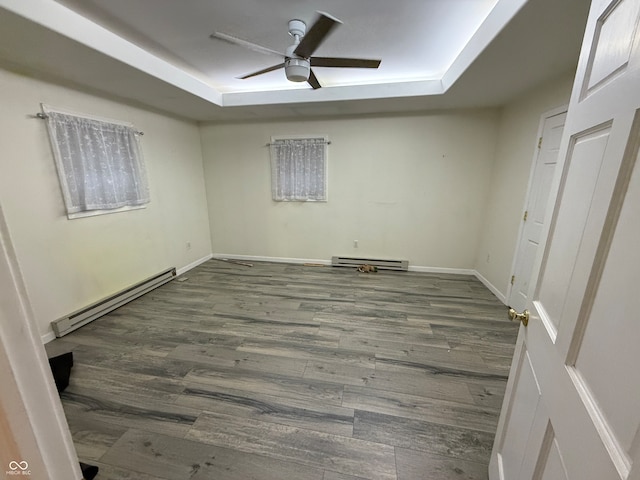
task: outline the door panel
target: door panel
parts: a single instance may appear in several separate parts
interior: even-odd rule
[[[540,278],[540,289],[536,299],[538,305],[544,309],[546,320],[551,326],[551,335],[554,342],[561,321],[566,298],[578,253],[577,247],[582,240],[589,215],[593,197],[603,161],[611,128],[606,127],[600,130],[577,136],[565,165],[568,172],[565,183],[560,194],[565,199],[557,215],[555,222],[558,235],[558,240],[552,244],[544,261]]]
[[[491,480],[565,479],[570,480],[640,480],[640,374],[636,366],[640,361],[640,326],[636,306],[640,285],[640,67],[640,0],[593,0],[560,150],[559,163],[552,187],[559,192],[542,236],[548,240],[538,250],[531,279],[528,327],[521,326],[517,347],[520,357],[514,360],[508,384],[489,469]],[[517,375],[523,357],[528,359],[527,376],[537,379],[536,407],[518,393],[525,375]],[[500,467],[514,464],[522,465],[515,475]],[[523,412],[522,420],[516,420],[512,412]]]
[[[523,428],[528,429],[534,420],[540,395],[540,391],[525,344],[515,355],[519,357],[514,371],[510,374],[514,379],[513,396],[514,400],[508,413],[508,427],[502,440],[499,457],[501,474],[501,478],[507,479],[518,478],[529,438],[520,434]]]
[[[540,462],[536,468],[536,472],[533,478],[537,480],[567,480],[568,478],[559,444],[558,441],[550,424],[549,423],[548,436],[548,440],[545,441],[546,448],[544,452],[539,456]]]
[[[621,460],[630,465],[632,443],[640,425],[640,396],[634,394],[634,388],[640,381],[640,374],[636,373],[637,343],[640,338],[640,323],[629,299],[637,297],[640,283],[640,231],[633,227],[640,215],[640,174],[637,160],[638,152],[631,151],[632,175],[619,177],[623,179],[629,178],[629,183],[620,185],[618,191],[627,191],[623,199],[616,233],[610,246],[605,243],[606,262],[599,280],[599,287],[596,294],[587,298],[583,309],[590,312],[580,320],[578,331],[581,335],[574,361],[576,373],[584,383],[604,427],[609,434]],[[638,131],[632,133],[631,143],[638,143]],[[602,355],[603,348],[607,350],[607,355]]]
[[[597,23],[595,34],[596,45],[592,50],[591,67],[585,78],[585,89],[588,95],[595,88],[618,75],[623,74],[627,67],[631,56],[634,38],[629,32],[633,32],[636,27],[635,23],[640,11],[640,4],[633,0],[622,0],[618,2],[613,2],[602,14]]]

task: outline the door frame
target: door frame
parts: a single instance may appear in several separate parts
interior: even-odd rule
[[[543,135],[545,121],[550,118],[559,115],[568,111],[569,104],[567,103],[547,111],[540,115],[539,125],[535,139],[534,149],[528,179],[526,193],[521,211],[519,228],[509,276],[507,280],[507,287],[505,297],[505,304],[509,305],[513,286],[511,283],[511,278],[515,273],[521,241],[524,233],[525,223],[522,219],[522,216],[526,210],[529,202],[533,186],[534,176],[537,161],[540,151],[538,144],[539,140]],[[547,209],[553,200],[554,204],[558,191],[558,189],[551,188],[547,202]],[[546,235],[544,239],[540,239],[540,246],[546,242]]]
[[[28,470],[31,474],[30,478],[45,478],[51,480],[80,480],[82,476],[72,438],[59,396],[52,377],[46,353],[36,325],[8,227],[0,204],[0,386],[0,435],[7,448],[0,457],[5,464],[0,466],[0,472],[19,469],[24,476]]]

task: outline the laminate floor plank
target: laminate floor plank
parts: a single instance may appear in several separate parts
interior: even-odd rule
[[[468,480],[488,480],[488,470],[486,465],[481,463],[472,462],[462,459],[414,451],[400,448],[396,448],[396,457],[398,473],[398,480],[425,480],[429,479]]]
[[[293,325],[317,325],[318,321],[315,321],[313,312],[303,312],[297,309],[288,310],[279,308],[267,308],[262,305],[255,305],[246,301],[241,303],[232,305],[230,304],[215,305],[213,311],[216,317],[223,319],[270,322],[279,322],[284,324],[289,323]]]
[[[293,314],[296,319],[304,318],[300,311],[301,302],[292,300],[288,301],[274,301],[267,295],[260,294],[254,298],[247,298],[247,296],[224,297],[220,296],[219,300],[212,302],[212,296],[208,297],[208,301],[215,312],[220,313],[230,313],[245,312],[261,313],[271,316],[276,316],[280,314]],[[312,312],[306,315],[311,318],[314,316]]]
[[[428,341],[421,343],[413,343],[413,338],[409,338],[404,341],[395,341],[377,338],[373,339],[365,335],[344,334],[339,336],[339,345],[341,348],[367,352],[372,355],[379,354],[386,354],[391,355],[404,354],[408,356],[413,352],[420,352],[430,348],[451,349],[446,337],[434,335],[428,337]]]
[[[70,382],[66,392],[75,392],[81,390],[86,390],[100,392],[104,394],[122,399],[130,399],[134,401],[173,403],[184,390],[184,383],[175,379],[136,373],[124,372],[110,368],[97,367],[90,365],[81,364],[74,367]]]
[[[494,434],[496,430],[499,412],[495,408],[485,407],[445,400],[405,394],[347,385],[344,389],[342,406],[352,409],[384,414],[416,420],[447,425],[469,428]]]
[[[80,460],[101,467],[97,480],[206,480],[416,480],[485,480],[491,445],[503,398],[518,328],[504,317],[506,308],[474,276],[387,271],[366,275],[353,269],[253,262],[252,268],[212,259],[182,275],[184,281],[172,281],[46,346],[49,355],[73,351],[74,361],[69,388],[60,395]]]
[[[88,462],[92,463],[101,458],[130,427],[124,426],[116,425],[83,415],[68,415],[72,410],[66,407],[67,413],[67,419],[78,456]]]
[[[351,365],[344,364],[339,362],[330,362],[308,361],[303,376],[306,379],[325,381],[338,384],[347,385],[367,385],[372,378],[373,380],[375,373],[375,368]]]
[[[92,460],[88,463],[99,468],[99,473],[95,480],[170,480],[165,477],[152,476],[141,472],[117,466],[112,465],[98,461]],[[121,462],[113,462],[117,464]]]
[[[271,336],[304,335],[313,336],[320,331],[320,324],[313,324],[289,323],[269,321],[262,321],[245,317],[242,319],[237,318],[231,319],[227,319],[221,331],[226,334],[231,335],[243,336],[264,335]]]
[[[323,432],[337,435],[352,436],[354,411],[352,408],[328,405],[321,401],[310,399],[303,401],[254,392],[200,385],[187,387],[174,404],[204,411],[236,416]]]
[[[449,379],[456,381],[485,386],[501,386],[506,382],[507,378],[506,374],[489,371],[488,366],[484,372],[478,365],[467,366],[461,365],[457,367],[444,364],[439,364],[429,359],[422,358],[418,359],[412,358],[405,359],[389,358],[378,356],[376,358],[376,371],[401,372],[407,373],[411,371],[416,371],[420,377],[431,377]]]
[[[492,384],[494,385],[467,384],[468,387],[473,399],[473,401],[476,405],[485,406],[496,408],[500,408],[502,404],[505,392],[506,385]]]
[[[375,368],[375,355],[345,348],[310,345],[300,342],[291,342],[283,340],[257,339],[247,339],[236,349],[241,352],[249,352],[275,356],[293,358],[301,360],[324,360],[343,363],[344,364],[361,366],[371,368]]]
[[[368,478],[379,480],[396,480],[395,452],[392,446],[350,437],[335,435],[265,422],[251,421],[236,417],[205,412],[198,419],[187,435],[186,439],[194,439],[204,443],[220,446],[227,446],[244,452],[262,455],[281,460],[289,460],[316,468],[327,469],[349,475],[363,475]]]
[[[346,475],[339,473],[327,470],[325,470],[323,478],[323,480],[370,480],[363,477],[359,477],[348,475]]]
[[[137,430],[129,430],[100,461],[104,463],[121,466],[130,470],[169,480],[203,480],[207,479],[226,480],[250,479],[261,480],[297,480],[302,478],[312,480],[322,480],[323,470],[303,465],[204,443],[170,436]]]
[[[269,374],[225,369],[195,368],[185,377],[185,385],[188,389],[194,385],[209,385],[217,387],[256,392],[308,402],[321,401],[327,405],[342,406],[343,385],[295,377],[289,377],[276,374]]]
[[[180,437],[185,435],[189,430],[201,412],[186,407],[164,404],[147,405],[144,401],[140,402],[133,402],[126,400],[119,400],[114,397],[105,395],[101,392],[78,390],[74,392],[63,392],[61,396],[67,417],[72,416],[80,416],[92,421],[96,421],[115,426],[142,428],[151,431],[168,433]]]
[[[130,349],[122,353],[110,358],[108,351],[97,352],[101,358],[97,360],[93,364],[107,368],[119,369],[125,372],[149,375],[166,378],[173,378],[177,379],[182,378],[193,369],[193,363],[182,361],[175,359],[168,359],[166,354],[159,356],[152,353],[143,352],[139,352],[134,349]]]
[[[495,434],[472,429],[415,420],[394,416],[365,411],[356,410],[354,424],[354,437],[363,440],[408,449],[413,449],[480,463],[488,463],[488,458],[490,454]]]
[[[176,346],[180,344],[178,341],[167,341],[149,337],[142,338],[138,335],[117,335],[100,328],[96,328],[90,324],[73,333],[73,340],[77,346],[71,351],[82,350],[93,350],[97,352],[101,349],[114,351],[116,349],[122,353],[130,349],[134,349],[137,351],[151,353],[155,355],[166,355]],[[57,339],[53,344],[58,343]]]
[[[385,330],[373,328],[369,329],[365,326],[356,326],[348,324],[343,325],[333,324],[322,324],[319,329],[319,333],[323,334],[336,335],[340,338],[346,335],[350,336],[361,337],[375,341],[390,341],[401,342],[406,341],[407,337],[410,337],[413,344],[426,345],[432,345],[440,341],[434,338],[434,334],[429,331],[421,332],[414,331],[411,335],[389,328]]]
[[[277,372],[282,375],[293,376],[302,376],[305,370],[306,362],[294,358],[242,351],[235,348],[228,348],[217,346],[213,347],[194,345],[179,345],[167,357],[197,364],[211,365],[219,367],[240,369],[258,372]]]
[[[372,332],[383,334],[388,334],[392,325],[395,327],[394,331],[406,338],[414,335],[427,334],[432,335],[430,324],[426,322],[418,325],[409,323],[405,316],[385,317],[368,316],[365,311],[363,314],[357,317],[346,314],[326,314],[326,313],[315,315],[314,319],[320,322],[322,327],[329,328],[336,328],[342,331],[351,331],[352,328]]]
[[[503,378],[502,370],[489,367],[481,355],[477,353],[470,348],[466,349],[445,349],[423,346],[423,349],[414,349],[406,354],[395,354],[391,352],[381,353],[376,353],[375,358],[380,361],[378,364],[384,364],[393,365],[394,361],[398,361],[401,365],[406,361],[408,366],[419,368],[423,365],[435,365],[455,370],[463,370],[471,372],[476,372],[482,374],[493,373]]]
[[[422,396],[435,399],[451,399],[464,404],[473,404],[475,401],[470,392],[467,383],[459,380],[431,375],[418,375],[413,371],[408,370],[404,371],[378,370],[373,371],[369,369],[344,365],[338,363],[318,362],[309,361],[304,375],[304,379],[314,379],[341,385],[364,386],[376,390],[387,391]]]

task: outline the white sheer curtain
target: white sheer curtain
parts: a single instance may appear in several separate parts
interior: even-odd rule
[[[272,139],[270,147],[271,153],[272,197],[274,201],[326,201],[326,150],[327,140],[323,138],[306,138],[302,139]]]
[[[59,177],[68,214],[98,210],[111,210],[127,206],[139,206],[149,202],[149,190],[141,151],[136,130],[131,126],[66,114],[45,109],[46,119]]]

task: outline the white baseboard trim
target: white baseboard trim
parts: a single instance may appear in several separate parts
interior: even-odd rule
[[[192,269],[209,260],[213,258],[213,254],[210,254],[197,260],[185,266],[178,269],[176,269],[176,275],[178,276],[183,274]]]
[[[249,262],[266,262],[279,263],[302,264],[310,263],[311,264],[318,264],[330,266],[332,261],[328,260],[280,257],[259,256],[228,254],[213,253],[213,259],[225,259]],[[472,269],[466,269],[414,266],[409,266],[408,270],[413,272],[432,273],[454,274],[463,275],[476,275],[476,271]]]
[[[410,266],[408,268],[409,272],[430,273],[440,273],[444,274],[465,275],[474,275],[475,271],[471,269],[446,268],[440,267],[411,266]]]
[[[474,275],[505,305],[507,305],[506,296],[501,292],[490,282],[482,275],[478,272],[474,270]]]
[[[45,344],[46,344],[56,339],[55,333],[52,330],[48,332],[41,336],[42,343]]]
[[[486,286],[503,304],[507,305],[506,298],[504,294],[476,270],[472,269],[444,268],[440,267],[409,266],[408,269],[411,272],[452,274],[457,275],[470,275],[474,276]],[[331,266],[331,260],[308,259],[280,257],[255,256],[247,255],[225,254],[215,253],[211,258],[220,259],[225,259],[249,262],[266,262],[279,263],[302,264],[309,263]]]
[[[332,261],[328,260],[308,259],[298,258],[256,256],[229,254],[212,254],[213,259],[225,259],[249,262],[267,262],[278,263],[301,264],[318,264],[330,266]]]

